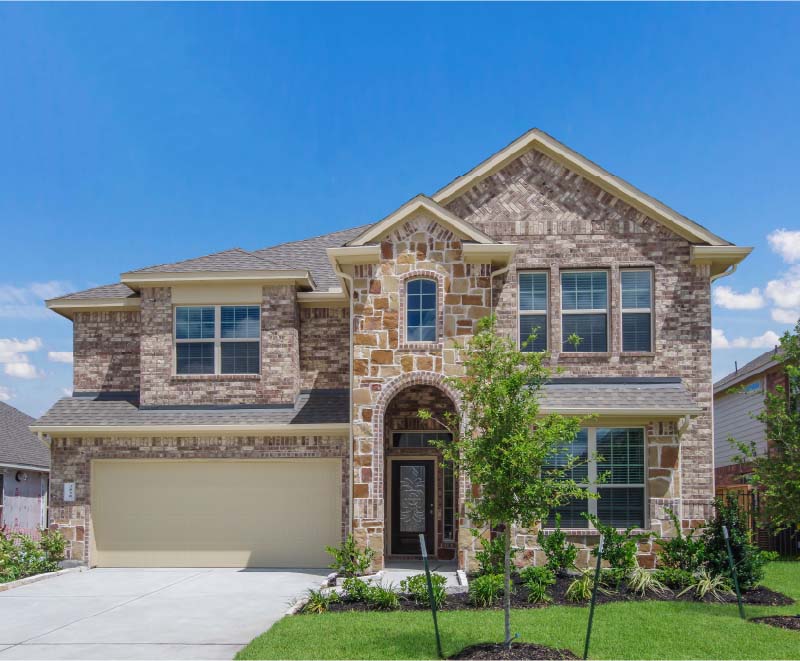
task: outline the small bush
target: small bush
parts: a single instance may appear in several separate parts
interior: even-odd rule
[[[555,529],[546,534],[540,530],[537,537],[538,543],[544,552],[547,558],[546,567],[557,575],[562,576],[567,575],[568,570],[574,566],[577,555],[577,547],[573,544],[567,541],[566,535],[561,529],[561,514],[555,514]]]
[[[325,551],[334,558],[329,567],[344,577],[349,577],[360,576],[367,572],[370,567],[375,551],[368,547],[364,549],[360,549],[357,545],[353,536],[350,534],[339,548],[327,546]]]
[[[366,603],[368,601],[369,593],[371,587],[367,582],[355,577],[351,577],[344,580],[342,587],[345,597],[350,601]]]
[[[64,551],[66,542],[61,532],[43,530],[38,541],[23,533],[9,533],[0,528],[0,583],[12,581],[43,573],[58,571],[60,562],[64,559]]]
[[[735,499],[729,497],[725,500],[719,498],[715,500],[715,513],[703,533],[703,540],[705,545],[704,558],[708,573],[715,576],[720,575],[732,582],[732,577],[722,527],[727,526],[730,538],[730,543],[740,587],[744,590],[752,588],[763,578],[765,561],[763,555],[756,546],[751,543],[744,517]]]
[[[427,583],[425,574],[418,574],[407,578],[400,581],[400,587],[403,592],[409,594],[415,603],[426,605],[429,604],[429,597],[427,587]],[[446,589],[447,578],[441,574],[431,573],[431,580],[433,591],[434,601],[437,609],[443,605],[446,599]]]
[[[504,576],[501,574],[485,574],[470,581],[468,590],[470,602],[479,607],[490,607],[498,604],[501,597],[504,591]]]
[[[387,586],[381,585],[371,585],[368,590],[366,603],[379,610],[393,610],[398,609],[400,605],[398,593],[391,584]]]
[[[700,570],[703,564],[705,551],[705,543],[701,537],[695,538],[696,529],[692,528],[685,536],[682,532],[680,521],[674,511],[668,508],[666,510],[676,529],[676,536],[672,538],[663,538],[658,540],[661,549],[658,553],[658,563],[661,567],[686,571],[691,574]]]
[[[493,539],[488,539],[481,537],[479,540],[483,550],[476,552],[475,556],[479,566],[479,575],[503,574],[505,565],[505,555],[504,540],[501,535]]]
[[[630,570],[615,568],[606,568],[601,570],[599,581],[602,586],[617,590],[625,579],[627,578],[629,573],[635,570]]]
[[[538,583],[526,584],[528,591],[528,603],[546,603],[552,601],[552,597],[549,593],[549,585]]]
[[[700,600],[709,595],[718,601],[723,601],[723,595],[732,593],[730,584],[725,576],[719,574],[715,575],[705,569],[701,569],[694,577],[693,583],[691,584],[678,594],[679,597],[693,590],[695,598]]]
[[[591,571],[585,571],[580,577],[573,580],[568,587],[565,595],[568,600],[574,602],[588,601],[591,597],[593,585],[593,577]]]
[[[629,588],[643,597],[648,593],[660,595],[667,592],[666,586],[660,581],[655,573],[641,567],[637,567],[631,571],[627,578],[627,583]]]
[[[307,593],[307,602],[303,609],[304,612],[318,614],[328,611],[331,605],[339,601],[338,594],[332,591],[327,593],[320,590],[309,589]]]
[[[555,583],[555,576],[553,571],[546,566],[529,566],[520,570],[518,573],[523,583],[527,585],[533,583],[545,585],[551,585]]]
[[[608,562],[611,568],[623,570],[627,572],[632,570],[637,566],[636,555],[639,543],[649,540],[651,533],[633,533],[634,527],[630,527],[619,533],[615,527],[602,524],[595,515],[584,514],[603,536],[604,545],[602,558]],[[591,553],[595,558],[598,554],[598,547],[594,547]]]
[[[658,581],[667,587],[674,590],[681,590],[694,582],[694,575],[690,572],[686,570],[668,567],[659,569],[654,573]]]

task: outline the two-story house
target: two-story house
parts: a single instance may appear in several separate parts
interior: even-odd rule
[[[611,478],[597,488],[600,498],[562,507],[562,525],[587,548],[598,540],[583,511],[621,527],[630,525],[670,534],[669,507],[689,526],[709,515],[713,483],[710,285],[749,254],[609,173],[541,131],[532,130],[431,196],[419,195],[374,224],[254,251],[237,249],[123,273],[120,282],[51,300],[48,307],[74,321],[74,396],[59,401],[32,428],[52,439],[51,521],[68,535],[71,558],[101,566],[319,566],[327,561],[323,546],[338,543],[348,532],[377,551],[377,560],[419,555],[418,534],[425,534],[430,553],[468,565],[475,547],[463,506],[469,476],[457,476],[428,443],[437,431],[418,418],[417,409],[458,410],[458,400],[445,379],[462,373],[460,344],[470,339],[480,318],[495,312],[500,330],[520,342],[536,328],[538,337],[525,349],[549,352],[550,365],[562,369],[545,390],[542,410],[594,415],[565,452],[604,459],[587,464],[586,479],[609,471]],[[515,539],[529,557],[536,553],[534,536],[521,529]],[[575,333],[583,340],[577,345],[566,340]],[[642,562],[653,562],[643,547]]]

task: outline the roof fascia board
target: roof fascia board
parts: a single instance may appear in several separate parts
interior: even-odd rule
[[[487,177],[495,173],[530,149],[535,149],[547,155],[571,170],[576,172],[609,193],[619,198],[691,242],[715,245],[728,245],[727,241],[644,193],[635,187],[610,173],[540,130],[533,129],[471,170],[435,193],[431,198],[441,205],[445,205]]]
[[[372,264],[380,262],[380,246],[376,245],[364,245],[362,246],[348,246],[327,248],[326,251],[330,262],[335,271],[337,263],[341,265],[348,264]]]
[[[305,269],[292,269],[290,270],[252,270],[218,271],[164,272],[152,272],[142,273],[130,272],[121,274],[121,282],[135,290],[143,286],[158,286],[185,283],[226,282],[233,283],[260,282],[274,284],[296,284],[304,286],[313,287],[314,283],[309,271]]]
[[[298,292],[297,297],[299,304],[304,307],[347,307],[349,300],[346,294],[343,290],[326,291]]]
[[[291,436],[308,435],[347,435],[349,431],[349,423],[330,423],[326,424],[254,424],[158,425],[30,425],[31,432],[48,434],[52,436],[75,436],[88,435],[117,436],[127,434],[189,434],[198,435],[226,433],[261,434],[278,434]]]
[[[728,245],[722,246],[698,246],[696,245],[691,247],[691,254],[690,259],[691,263],[696,265],[707,264],[711,266],[711,275],[715,276],[723,274],[727,269],[740,263],[752,252],[753,248],[747,247]]]
[[[349,242],[346,246],[361,246],[375,240],[395,225],[401,222],[410,215],[419,211],[425,211],[451,230],[468,239],[483,244],[495,244],[495,240],[450,212],[432,199],[423,195],[418,195],[407,202],[394,212],[376,223],[359,236]]]
[[[74,313],[78,312],[107,311],[137,311],[140,307],[140,299],[137,297],[127,297],[125,298],[107,298],[66,300],[60,299],[51,299],[45,301],[46,307],[63,316],[69,319],[73,319]]]
[[[610,417],[653,419],[672,419],[686,417],[696,417],[704,411],[699,408],[667,409],[617,408],[566,407],[551,407],[543,406],[539,409],[541,414],[559,413],[565,415],[595,415],[603,418]]]
[[[8,468],[16,470],[22,470],[36,472],[49,473],[51,468],[44,466],[37,466],[29,464],[20,464],[5,462],[0,461],[0,469]]]

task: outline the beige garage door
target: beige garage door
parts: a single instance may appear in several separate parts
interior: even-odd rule
[[[341,532],[341,465],[339,459],[302,459],[298,460],[233,461],[223,460],[98,460],[92,462],[93,565],[111,567],[321,567],[331,561],[324,550],[325,545],[339,543]]]

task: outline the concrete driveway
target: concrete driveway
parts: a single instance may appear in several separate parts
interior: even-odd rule
[[[148,569],[94,569],[59,576],[0,593],[0,659],[231,659],[239,649],[282,617],[292,601],[307,590],[320,584],[328,570]]]

